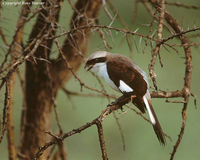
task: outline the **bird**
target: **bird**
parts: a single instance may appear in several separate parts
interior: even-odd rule
[[[148,80],[146,74],[135,62],[123,55],[115,53],[114,54],[107,51],[96,51],[89,56],[87,60],[84,68],[88,71],[98,72],[97,73],[100,77],[104,78],[107,84],[113,89],[118,92],[122,93],[123,95],[127,95],[134,96],[134,98],[131,98],[132,102],[143,114],[147,111],[155,133],[159,141],[162,145],[166,144],[165,136],[162,130],[162,129],[155,112],[152,106],[152,103],[149,89],[149,85]]]

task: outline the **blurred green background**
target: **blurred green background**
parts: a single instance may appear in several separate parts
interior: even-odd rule
[[[109,160],[147,160],[168,160],[172,151],[179,134],[182,121],[181,113],[183,104],[177,103],[166,103],[164,99],[152,99],[154,108],[164,132],[171,136],[172,140],[167,139],[167,145],[163,148],[159,143],[150,124],[143,120],[140,116],[136,115],[133,111],[128,111],[125,115],[120,111],[116,112],[122,128],[125,139],[126,151],[123,150],[123,145],[119,130],[115,119],[113,115],[108,116],[104,122],[104,134]],[[60,89],[57,99],[57,105],[61,122],[64,132],[68,132],[81,126],[91,121],[99,115],[109,102],[106,98],[96,98],[73,96],[69,99]],[[155,67],[155,71],[157,76],[158,88],[167,91],[173,91],[182,89],[184,81],[185,65],[184,52],[182,48],[178,47],[179,55],[172,49],[167,50],[162,47],[160,53],[164,67],[161,68],[158,59]],[[190,96],[190,100],[187,112],[188,117],[183,138],[175,156],[175,160],[196,160],[200,159],[200,109],[195,109],[194,102],[194,98]],[[93,126],[79,134],[77,134],[64,140],[68,154],[69,160],[95,160],[101,159],[101,154],[96,126]],[[198,28],[200,25],[199,16],[200,10],[188,9],[166,5],[166,10],[176,18],[180,24],[183,24],[183,29],[186,30],[188,25],[191,29],[195,23]],[[14,33],[16,22],[22,6],[3,6],[1,13],[2,18],[0,24],[4,28],[4,32],[7,36],[8,41],[10,42]],[[191,47],[193,56],[193,68],[191,90],[197,97],[197,106],[200,107],[200,84],[200,51],[194,47]],[[16,146],[19,144],[20,130],[19,131],[22,105],[22,94],[18,78],[16,78],[14,105],[15,142]],[[118,13],[129,26],[135,8],[134,1],[130,0],[111,0]],[[146,43],[142,40],[141,47],[137,50],[133,43],[133,59],[142,69],[148,73],[148,68],[151,58],[151,48],[147,47],[144,54],[142,52]],[[149,27],[141,24],[150,24],[152,20],[143,5],[139,2],[138,15],[132,30],[139,28],[138,33],[145,34],[149,33]],[[107,40],[112,47],[111,52],[123,54],[129,57],[129,49],[126,40],[122,40],[123,34],[113,32],[114,44],[108,35]],[[61,15],[59,22],[64,29],[69,29],[69,23],[73,12],[67,1],[64,1],[60,15]],[[77,74],[83,81],[86,84],[92,87],[101,89],[96,79],[90,73],[85,71],[82,66]],[[89,48],[87,56],[97,50],[105,50],[105,49],[97,33],[93,33],[91,37]],[[66,88],[72,91],[81,92],[79,82],[73,77],[66,85]],[[3,141],[0,145],[0,160],[8,159],[6,136],[5,134]],[[99,17],[99,24],[109,25],[110,21],[102,8]],[[25,26],[24,44],[28,38],[30,30],[35,23],[32,21]],[[181,0],[183,4],[200,6],[200,0]],[[0,115],[2,119],[2,114],[4,99],[4,90],[0,91]],[[108,87],[102,79],[102,81],[107,92],[111,94],[120,95]],[[53,132],[58,131],[54,113],[53,116]],[[111,26],[123,28],[116,20]],[[0,50],[1,62],[4,58],[5,53]],[[82,93],[95,93],[84,88]],[[134,37],[138,48],[139,45],[139,37]],[[169,43],[175,43],[180,44],[179,40],[175,39]],[[19,68],[24,75],[24,65]],[[196,36],[190,39],[198,43]],[[165,31],[163,37],[171,35]],[[60,44],[64,39],[64,37],[59,38]],[[4,47],[1,38],[0,45]],[[177,98],[172,100],[182,100],[181,98]],[[174,0],[169,0],[166,2],[174,2]],[[154,29],[158,26],[155,22]],[[151,87],[153,82],[149,81]],[[56,56],[55,52],[52,57]],[[56,50],[55,45],[53,51]],[[194,33],[200,33],[199,31]]]

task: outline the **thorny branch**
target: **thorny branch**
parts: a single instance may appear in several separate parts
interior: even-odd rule
[[[10,93],[9,84],[6,80],[6,85],[5,98],[4,102],[3,115],[2,129],[0,137],[0,143],[1,143],[5,132],[7,127],[9,113],[8,112],[8,108],[10,104],[9,105],[10,100],[9,102],[10,97]]]
[[[121,109],[123,105],[124,105],[130,101],[131,100],[130,97],[120,96],[122,97],[120,97],[110,104],[102,111],[101,115],[92,121],[80,127],[62,135],[61,137],[56,136],[49,132],[46,132],[55,138],[55,140],[47,143],[43,146],[39,148],[38,152],[36,154],[35,159],[37,159],[42,155],[45,150],[51,146],[61,142],[62,141],[66,138],[78,133],[79,133],[90,127],[94,125],[94,124],[97,125],[98,130],[99,138],[102,154],[102,158],[105,160],[109,159],[108,158],[106,150],[105,143],[103,136],[103,132],[102,128],[103,120],[110,114],[116,110]],[[141,116],[147,121],[151,124],[151,122],[147,119],[139,112],[137,111],[133,108],[129,106],[127,107],[134,111]],[[170,136],[164,133],[165,135],[166,136],[171,140]]]
[[[60,53],[63,59],[64,60],[67,67],[73,75],[79,82],[81,87],[81,92],[82,90],[82,88],[83,86],[88,89],[94,91],[99,92],[97,93],[102,93],[103,95],[108,97],[109,95],[107,93],[100,91],[102,90],[95,89],[90,87],[84,83],[83,82],[76,74],[73,70],[73,69],[68,62],[63,52],[62,51],[58,42],[56,38],[54,41],[55,42]]]
[[[164,21],[165,9],[165,2],[164,0],[160,0],[161,7],[160,12],[159,21],[157,33],[157,37],[158,41],[156,42],[156,46],[154,50],[153,51],[151,63],[149,69],[149,75],[150,77],[153,81],[154,86],[156,90],[158,90],[157,86],[157,82],[155,78],[154,68],[157,56],[159,54],[160,48],[161,46],[159,42],[161,41],[162,37],[163,25]],[[162,67],[162,62],[161,65]]]
[[[10,77],[12,74],[13,73],[18,69],[18,67],[31,57],[34,53],[35,51],[39,46],[42,42],[43,41],[43,37],[46,35],[43,36],[39,38],[41,39],[38,39],[35,43],[35,44],[33,48],[30,52],[29,54],[28,54],[22,59],[13,64],[12,67],[6,75],[6,76],[2,78],[2,81],[0,85],[0,91],[3,86],[6,80],[6,78]],[[29,44],[28,49],[30,46]],[[25,53],[25,50],[24,51]]]
[[[184,35],[186,34],[181,34],[180,36],[180,40],[183,46],[185,53],[186,64],[184,81],[184,85],[182,90],[184,99],[183,107],[182,112],[182,124],[180,133],[178,137],[178,139],[174,147],[171,155],[170,160],[173,160],[178,147],[182,139],[184,132],[186,123],[187,115],[187,109],[190,95],[191,95],[190,87],[191,83],[192,65],[192,55],[190,47],[188,38]],[[176,33],[178,33],[182,32],[182,30],[180,26],[176,20],[167,12],[166,11],[164,17],[168,24],[173,28]],[[149,1],[159,12],[163,12],[162,7],[158,2],[153,0],[149,0]]]
[[[190,5],[181,4],[180,2],[176,2],[172,3],[168,2],[165,2],[166,5],[170,5],[179,7],[183,7],[189,9],[200,9],[200,6]]]
[[[117,32],[120,32],[126,35],[128,35],[129,34],[138,36],[142,38],[146,38],[151,40],[152,41],[159,42],[158,45],[162,45],[161,44],[165,45],[169,47],[176,46],[183,46],[183,44],[179,45],[175,44],[170,44],[165,42],[169,40],[170,40],[176,37],[179,37],[181,34],[188,33],[200,30],[200,27],[195,28],[184,31],[182,31],[179,33],[173,35],[167,38],[161,39],[163,40],[159,40],[156,38],[154,38],[148,35],[140,34],[142,33],[136,33],[135,31],[125,30],[127,29],[122,29],[114,27],[103,25],[87,25],[79,27],[78,27],[74,29],[69,29],[71,30],[62,33],[58,35],[50,37],[45,37],[45,39],[53,39],[61,37],[65,35],[72,34],[77,31],[87,28],[96,29],[96,30],[103,29],[113,30]],[[189,44],[191,43],[187,44],[190,46],[194,46],[196,44]],[[198,45],[197,43],[196,45]]]
[[[48,132],[46,132],[55,138],[55,140],[47,143],[43,146],[39,148],[38,152],[36,154],[35,159],[38,159],[43,153],[46,149],[53,145],[58,143],[62,141],[66,138],[78,133],[80,133],[86,129],[94,125],[96,125],[98,129],[99,138],[102,154],[102,158],[105,160],[107,160],[108,159],[106,150],[105,146],[105,142],[103,136],[103,132],[102,128],[103,120],[114,111],[121,108],[121,107],[127,103],[131,100],[130,97],[127,97],[121,96],[114,102],[110,104],[102,111],[101,115],[97,117],[97,118],[90,122],[82,126],[67,133],[66,133],[59,137],[52,134],[53,133]]]

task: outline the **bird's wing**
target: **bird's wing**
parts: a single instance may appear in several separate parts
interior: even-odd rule
[[[136,106],[138,108],[144,113],[146,108],[144,103],[143,101],[143,97],[147,91],[148,85],[145,79],[144,79],[143,71],[132,61],[126,57],[124,56],[119,55],[114,57],[114,60],[111,59],[111,60],[107,62],[107,69],[109,77],[119,89],[120,85],[120,81],[122,81],[132,89],[134,94],[136,95],[136,98],[133,99],[133,102]],[[120,91],[125,94],[124,91]]]

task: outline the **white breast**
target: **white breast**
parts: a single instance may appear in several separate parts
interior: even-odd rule
[[[108,74],[107,70],[107,66],[106,63],[98,63],[96,64],[95,64],[91,70],[94,71],[96,71],[100,77],[104,78],[107,84],[113,89],[119,92],[120,92],[118,88],[109,77]]]

